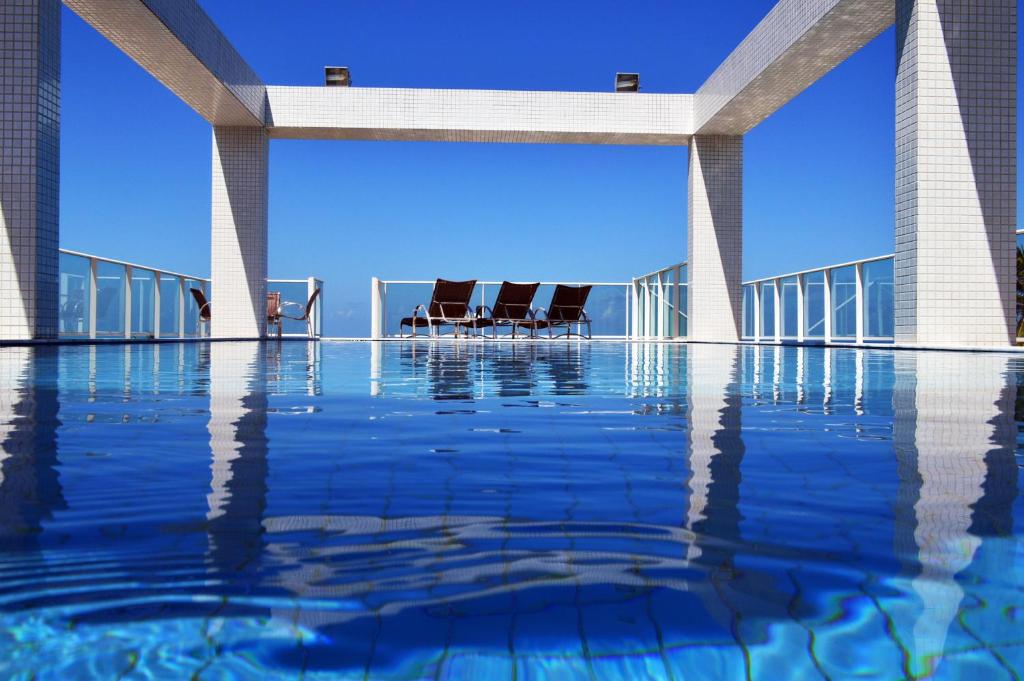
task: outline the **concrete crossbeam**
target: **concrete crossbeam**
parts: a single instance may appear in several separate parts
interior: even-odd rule
[[[692,95],[667,94],[372,88],[303,87],[269,86],[267,127],[272,138],[368,140],[670,145],[687,145],[692,131]]]
[[[255,126],[264,124],[265,88],[263,82],[239,54],[195,0],[63,0],[65,4],[213,125],[234,126]]]
[[[802,92],[894,23],[895,15],[893,0],[781,0],[715,71],[697,92],[694,103],[695,129],[701,134],[734,135],[744,134]]]

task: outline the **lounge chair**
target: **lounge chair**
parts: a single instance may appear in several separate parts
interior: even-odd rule
[[[476,311],[477,316],[470,321],[459,323],[465,329],[475,329],[478,333],[482,328],[492,328],[492,337],[497,337],[497,330],[499,326],[511,326],[512,335],[515,339],[519,325],[530,318],[532,301],[540,284],[534,283],[520,284],[504,281],[499,290],[493,308],[485,306],[478,306]]]
[[[267,322],[268,328],[277,325],[277,337],[280,339],[282,335],[282,318],[281,313],[282,309],[280,292],[271,292],[267,291]]]
[[[199,309],[199,315],[197,319],[197,336],[200,335],[201,326],[203,322],[209,323],[211,320],[211,303],[206,299],[205,295],[201,289],[193,288],[189,289]]]
[[[455,336],[459,334],[460,329],[459,324],[471,319],[470,308],[470,301],[477,280],[461,281],[436,280],[429,306],[417,305],[414,309],[411,317],[403,318],[400,323],[400,336],[404,337],[404,327],[409,326],[412,331],[411,335],[415,337],[418,328],[427,328],[430,335],[439,335],[441,325],[449,325],[454,327]]]
[[[569,337],[574,335],[583,338],[583,327],[586,326],[586,338],[591,339],[591,321],[584,308],[592,287],[590,285],[575,287],[558,284],[555,289],[549,308],[538,308],[532,311],[529,319],[519,324],[522,328],[529,329],[532,337],[539,329],[547,329],[549,338],[553,337],[553,329],[565,327],[565,332],[558,337]],[[577,325],[577,334],[572,332],[573,324]]]
[[[281,328],[280,319],[288,319],[306,322],[308,337],[314,337],[314,330],[312,326],[312,313],[315,303],[321,292],[321,289],[316,288],[309,298],[304,308],[301,303],[289,302],[285,302],[280,305],[278,332],[279,338],[281,334]],[[291,307],[297,308],[300,310],[304,310],[301,316],[289,316],[282,311]]]

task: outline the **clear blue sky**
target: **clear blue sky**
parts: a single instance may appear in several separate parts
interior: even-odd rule
[[[394,279],[466,278],[618,281],[686,259],[686,148],[347,142],[282,140],[270,143],[270,277],[326,279],[326,333],[367,335],[370,276]],[[615,71],[638,71],[646,92],[693,92],[775,3],[771,0],[696,2],[582,0],[503,3],[457,0],[441,3],[410,0],[201,0],[202,5],[260,76],[271,84],[320,85],[324,64],[350,65],[355,86],[429,87],[609,91]],[[197,275],[209,274],[210,128],[201,118],[72,13],[64,9],[63,50],[61,246]],[[746,138],[744,276],[750,278],[890,252],[893,246],[895,40],[891,29],[750,133]]]

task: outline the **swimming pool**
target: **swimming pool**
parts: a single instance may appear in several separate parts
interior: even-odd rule
[[[0,348],[0,678],[611,679],[1018,678],[1024,670],[1024,561],[1019,444],[1024,405],[1024,358],[998,354],[659,344],[418,342],[402,343],[238,343]]]

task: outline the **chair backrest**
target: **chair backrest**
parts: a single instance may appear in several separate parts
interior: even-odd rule
[[[556,286],[548,312],[548,319],[552,321],[572,322],[579,321],[583,314],[585,305],[592,288],[590,285],[575,287],[560,284]]]
[[[317,298],[321,292],[320,288],[316,288],[313,293],[310,297],[307,303],[305,310],[304,318],[309,320],[314,305]]]
[[[206,321],[211,318],[211,305],[210,305],[201,289],[194,288],[190,288],[191,293],[195,301],[199,308],[200,319]]]
[[[280,317],[281,297],[280,292],[271,292],[267,291],[267,314],[268,320],[276,320]]]
[[[492,318],[497,319],[525,320],[531,308],[532,302],[540,283],[530,283],[520,284],[504,281],[501,286],[492,309]]]
[[[461,281],[453,281],[437,279],[428,310],[431,318],[462,318],[468,316],[470,301],[477,280]]]

